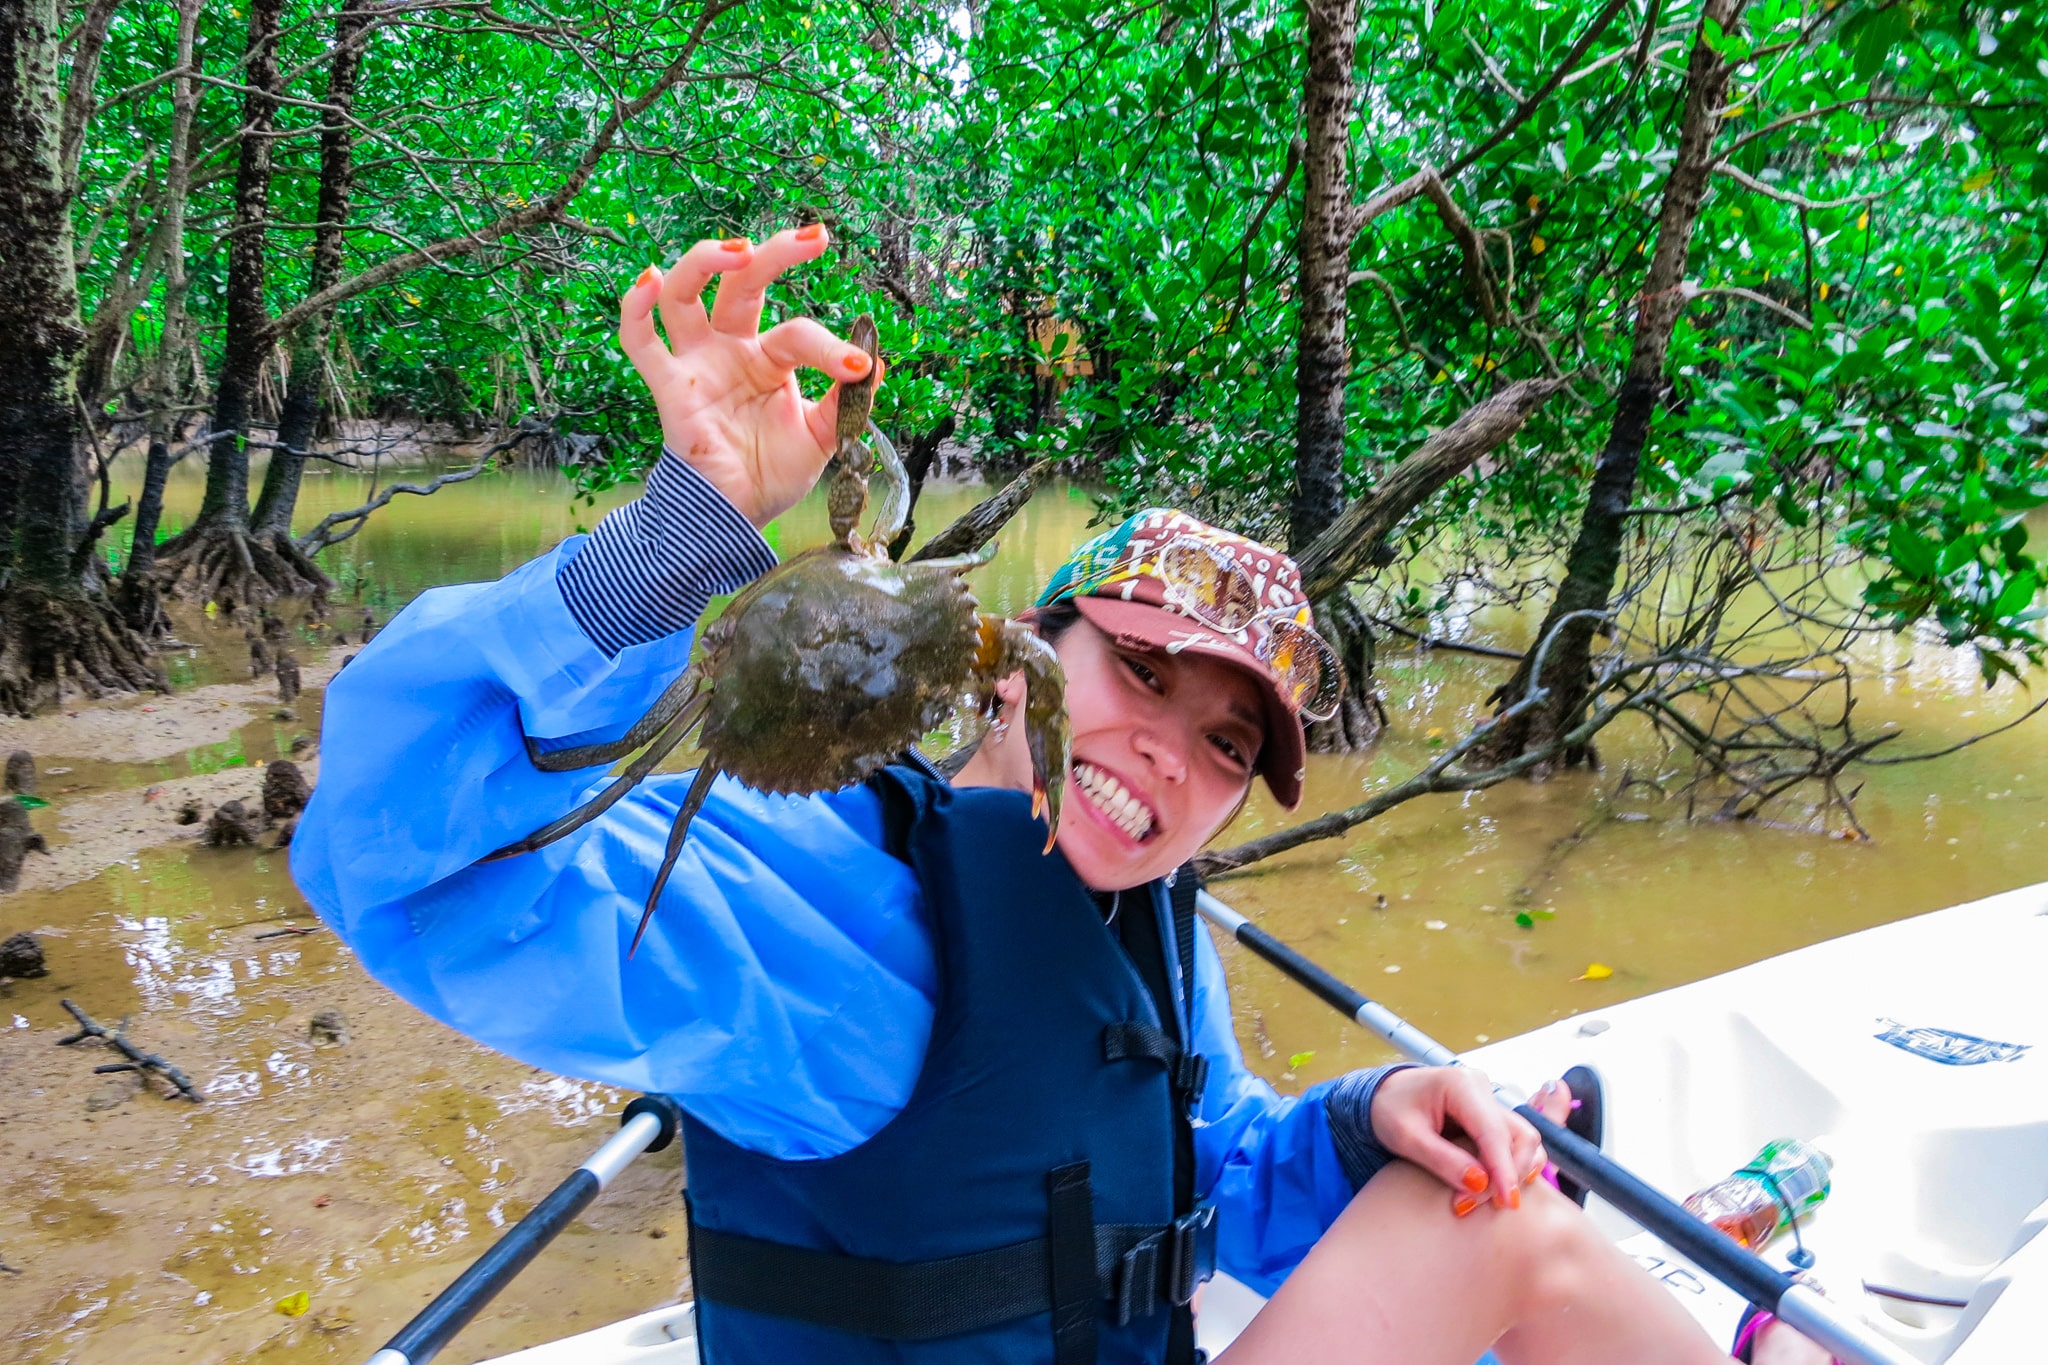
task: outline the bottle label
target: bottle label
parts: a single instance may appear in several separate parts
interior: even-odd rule
[[[1778,1207],[1780,1227],[1824,1201],[1832,1189],[1830,1166],[1826,1158],[1806,1144],[1795,1139],[1780,1139],[1766,1144],[1751,1163],[1735,1174],[1752,1178],[1769,1190]]]

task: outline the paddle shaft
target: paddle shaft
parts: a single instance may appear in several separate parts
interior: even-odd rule
[[[1776,1269],[1604,1154],[1599,1148],[1525,1104],[1518,1104],[1496,1088],[1503,1102],[1536,1128],[1556,1166],[1759,1308],[1771,1312],[1849,1365],[1918,1365],[1914,1359],[1783,1270]],[[1203,891],[1196,898],[1201,915],[1305,988],[1418,1063],[1437,1066],[1461,1064],[1457,1054]]]
[[[425,1365],[640,1154],[666,1146],[678,1129],[679,1113],[666,1097],[642,1096],[627,1107],[619,1130],[435,1299],[370,1358],[369,1365]]]

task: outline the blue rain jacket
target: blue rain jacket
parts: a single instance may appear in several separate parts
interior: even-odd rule
[[[692,631],[605,655],[568,613],[556,572],[586,542],[578,536],[498,582],[430,590],[398,616],[336,677],[326,692],[320,782],[290,845],[293,874],[306,897],[378,979],[432,1017],[521,1061],[570,1076],[674,1096],[699,1120],[746,1149],[797,1160],[838,1155],[863,1143],[903,1108],[921,1069],[934,1015],[937,959],[913,873],[883,849],[878,798],[864,786],[812,797],[766,796],[721,778],[698,818],[637,957],[625,956],[688,777],[656,775],[583,830],[535,853],[481,866],[475,860],[575,807],[608,780],[602,770],[545,774],[528,760],[525,735],[550,748],[618,737],[688,662]],[[1242,1064],[1220,961],[1207,933],[1198,935],[1193,1008],[1197,1049],[1212,1059],[1195,1135],[1198,1193],[1219,1205],[1219,1268],[1270,1294],[1355,1194],[1334,1147],[1319,1086],[1298,1099],[1281,1097]]]

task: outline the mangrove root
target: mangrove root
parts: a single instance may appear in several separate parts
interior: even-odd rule
[[[262,806],[266,820],[276,822],[292,819],[303,811],[310,797],[311,789],[298,766],[289,760],[279,759],[271,762],[266,770],[262,796]]]
[[[31,715],[76,694],[99,698],[123,692],[168,691],[168,685],[146,638],[132,630],[106,594],[54,594],[29,585],[0,590],[0,714]]]
[[[221,804],[208,822],[202,841],[210,847],[254,846],[265,825],[261,814],[247,809],[241,800],[235,799]]]
[[[300,668],[295,656],[288,651],[281,651],[276,655],[275,668],[281,702],[289,705],[295,701],[301,690]]]
[[[21,931],[0,942],[0,977],[27,979],[45,977],[48,973],[44,952],[38,940],[30,933]]]
[[[126,1019],[115,1030],[109,1030],[93,1020],[69,999],[65,998],[59,1002],[80,1024],[79,1031],[58,1040],[60,1046],[74,1045],[90,1037],[102,1040],[122,1054],[127,1061],[95,1067],[95,1074],[134,1072],[161,1076],[175,1088],[175,1093],[166,1094],[166,1098],[184,1098],[198,1104],[203,1099],[184,1073],[157,1054],[143,1052],[125,1038]]]
[[[7,791],[32,795],[36,793],[37,775],[34,758],[25,750],[16,750],[9,755],[5,767],[5,787]]]
[[[18,887],[21,868],[28,852],[49,853],[48,846],[43,836],[34,830],[26,809],[15,800],[0,800],[0,893],[12,892]]]

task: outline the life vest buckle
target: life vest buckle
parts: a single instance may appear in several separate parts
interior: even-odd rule
[[[1204,1202],[1131,1248],[1121,1256],[1115,1284],[1118,1326],[1126,1326],[1135,1317],[1148,1315],[1161,1306],[1181,1307],[1191,1302],[1198,1287],[1215,1274],[1217,1230],[1215,1205]]]

